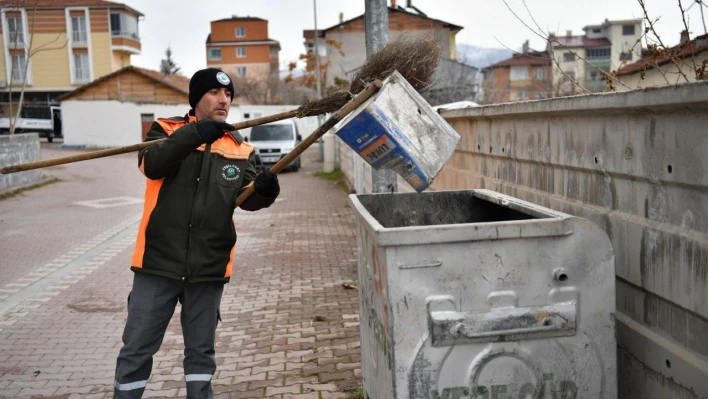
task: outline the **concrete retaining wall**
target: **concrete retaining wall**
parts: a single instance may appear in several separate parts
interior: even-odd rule
[[[26,133],[28,134],[5,135],[0,136],[0,167],[3,167],[37,161],[40,160],[40,148],[39,137],[37,133]],[[0,191],[32,183],[41,179],[41,171],[38,169],[30,171],[14,173],[5,175],[0,173]]]

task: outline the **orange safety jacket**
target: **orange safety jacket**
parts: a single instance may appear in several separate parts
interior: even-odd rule
[[[236,231],[233,219],[237,196],[253,183],[256,175],[254,150],[237,131],[231,132],[209,145],[205,145],[197,131],[194,116],[189,114],[184,116],[156,120],[147,135],[146,141],[169,138],[165,141],[139,151],[139,168],[147,178],[143,216],[139,228],[131,269],[136,272],[145,272],[192,282],[205,281],[229,281],[232,273],[236,240]],[[254,193],[239,207],[248,211],[255,211],[270,206],[276,199]]]

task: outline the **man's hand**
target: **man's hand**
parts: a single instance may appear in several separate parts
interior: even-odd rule
[[[231,131],[235,130],[233,126],[225,122],[221,122],[213,120],[204,120],[196,122],[196,128],[203,142],[207,144],[210,144],[222,137],[226,131]]]
[[[279,195],[279,183],[276,175],[270,172],[269,168],[264,168],[261,173],[257,175],[254,184],[254,188],[256,193],[264,197],[275,197]]]

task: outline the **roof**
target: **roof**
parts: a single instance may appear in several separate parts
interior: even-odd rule
[[[394,7],[389,6],[388,9],[389,13],[393,12],[397,12],[402,13],[424,19],[439,23],[445,27],[455,32],[459,31],[463,29],[463,27],[446,22],[441,20],[430,18],[423,14],[419,14],[410,12],[406,10],[402,6]],[[350,23],[359,19],[363,19],[365,15],[361,15],[343,22],[322,30],[318,30],[319,36],[323,37],[325,33],[338,27],[346,25]],[[309,31],[304,31],[303,30],[304,34]],[[309,32],[313,32],[311,29]]]
[[[211,44],[234,45],[239,45],[268,44],[272,44],[280,46],[280,44],[277,40],[270,38],[265,39],[261,40],[242,40],[238,41],[236,40],[222,41],[218,41],[212,42],[211,39],[212,34],[211,33],[207,35],[206,44]]]
[[[64,100],[89,88],[97,85],[113,77],[126,72],[131,71],[143,76],[155,82],[166,86],[186,95],[189,95],[189,85],[190,79],[184,76],[172,74],[170,75],[164,75],[162,72],[138,67],[131,65],[104,76],[77,88],[74,90],[58,98],[60,100]]]
[[[240,21],[260,21],[267,22],[267,20],[261,18],[248,16],[243,17],[233,16],[231,18],[227,18],[211,21],[212,22],[219,22]]]
[[[55,8],[78,7],[101,8],[124,8],[132,11],[141,16],[145,16],[142,13],[122,3],[103,0],[35,0],[31,3],[31,7],[44,8]]]
[[[558,36],[554,38],[558,43],[557,45],[568,47],[604,47],[611,46],[611,42],[606,38],[590,39],[585,36]]]
[[[695,56],[708,50],[708,33],[691,40],[692,45],[678,45],[668,49],[668,54],[664,53],[654,61],[652,58],[646,57],[631,64],[625,66],[617,71],[615,75],[620,76],[634,73],[643,70],[653,69],[657,66],[664,65],[671,62],[671,56],[682,59],[691,56],[693,47],[693,53]]]
[[[583,30],[587,30],[593,28],[601,28],[609,25],[628,24],[633,24],[640,23],[644,20],[640,19],[618,20],[616,20],[610,21],[606,19],[605,21],[600,24],[594,25],[588,25],[584,27],[583,26]]]
[[[507,59],[491,65],[483,69],[491,69],[496,68],[513,66],[530,65],[550,65],[551,60],[546,53],[542,52],[532,52],[527,54],[517,53],[513,54],[512,58]]]

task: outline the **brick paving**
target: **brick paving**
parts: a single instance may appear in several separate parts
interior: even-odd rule
[[[95,193],[92,199],[142,195],[143,180],[134,177],[134,158],[127,156],[112,162],[95,162],[88,172],[73,164],[51,172],[61,174],[62,182],[25,193],[19,200],[0,201],[0,216],[4,230],[23,232],[0,244],[4,259],[0,260],[0,363],[0,398],[111,398],[114,367],[126,314],[126,300],[133,277],[129,267],[141,204],[102,209],[76,206],[80,193]],[[310,162],[318,149],[313,148],[304,155],[303,170],[281,175],[282,196],[270,209],[253,213],[238,211],[234,214],[238,232],[237,263],[232,282],[226,286],[221,308],[222,321],[217,330],[217,371],[213,382],[217,398],[349,398],[352,390],[360,384],[360,359],[357,291],[344,289],[341,284],[356,279],[356,246],[354,217],[344,194],[333,182],[312,176],[322,165]],[[178,306],[154,365],[144,397],[184,397],[183,348]],[[40,241],[22,239],[42,233],[55,243],[47,247]],[[35,220],[30,227],[24,226],[22,215]],[[121,176],[115,179],[97,178],[110,175]]]

